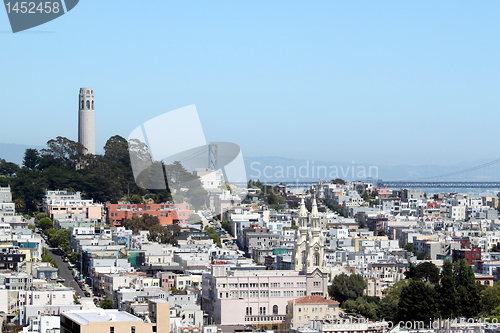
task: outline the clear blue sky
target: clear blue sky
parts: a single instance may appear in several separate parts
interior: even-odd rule
[[[0,8],[0,78],[1,142],[40,145],[59,135],[77,140],[77,104],[79,87],[93,87],[96,95],[97,146],[101,148],[109,137],[116,134],[126,137],[139,124],[164,112],[195,103],[208,141],[229,141],[240,145],[245,156],[278,156],[317,160],[380,164],[449,164],[472,160],[485,161],[499,158],[498,146],[500,93],[500,2],[490,1],[247,1],[81,0],[77,7],[58,19],[25,32],[11,34],[6,12]]]

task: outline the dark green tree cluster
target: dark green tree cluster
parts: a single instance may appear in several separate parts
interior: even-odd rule
[[[99,202],[109,202],[114,203],[127,198],[134,202],[141,202],[145,199],[152,199],[158,203],[173,200],[168,186],[183,188],[175,192],[180,197],[178,203],[185,201],[190,203],[196,209],[205,205],[207,194],[198,178],[185,170],[179,162],[168,165],[152,161],[147,146],[142,143],[134,141],[129,142],[122,137],[117,135],[112,137],[105,143],[103,155],[83,154],[83,145],[61,136],[48,141],[46,149],[26,149],[22,166],[0,159],[0,186],[11,185],[17,210],[21,213],[35,214],[40,208],[45,189],[66,189],[82,192],[84,198],[91,198]],[[138,178],[136,182],[150,184],[152,179],[156,181],[160,178],[168,187],[162,190],[148,190],[137,186],[132,170],[129,149],[137,157],[134,161],[145,168]]]
[[[121,224],[127,229],[132,230],[133,234],[138,235],[140,230],[148,230],[152,227],[160,224],[159,217],[148,214],[144,214],[140,217],[138,216],[134,216],[130,219],[125,219]]]
[[[40,209],[45,189],[69,189],[82,192],[85,197],[94,199],[99,202],[116,202],[130,192],[135,193],[140,192],[133,179],[128,152],[128,143],[123,137],[115,136],[108,140],[104,148],[106,154],[102,155],[81,154],[83,150],[81,144],[63,137],[58,137],[47,142],[47,148],[39,151],[35,149],[26,149],[22,167],[18,167],[15,174],[9,171],[0,172],[7,177],[3,180],[12,186],[14,201],[19,212],[32,214]]]
[[[380,301],[378,297],[364,296],[360,296],[354,300],[350,299],[343,303],[343,307],[348,313],[352,313],[359,314],[365,317],[372,319],[376,319],[378,314],[378,310]]]
[[[44,231],[48,229],[50,229],[54,227],[53,221],[49,218],[48,217],[44,217],[39,220],[38,221],[37,226]]]
[[[168,244],[177,245],[177,241],[176,239],[180,234],[180,227],[175,224],[164,226],[158,224],[149,228],[149,232],[148,239],[150,241],[157,242],[163,244]]]
[[[396,291],[388,290],[387,296],[380,302],[379,317],[389,320],[404,321],[421,321],[428,322],[433,319],[440,318],[455,318],[459,317],[474,318],[480,313],[481,296],[480,298],[481,287],[475,281],[474,273],[471,266],[464,260],[460,260],[452,264],[449,260],[445,260],[441,273],[433,263],[423,262],[416,266],[411,266],[405,275],[407,279],[404,285],[399,285]]]
[[[107,298],[100,301],[99,306],[103,309],[113,309],[114,305],[113,306],[113,301],[111,299],[107,299]]]
[[[338,302],[343,303],[349,300],[354,300],[363,295],[364,290],[367,286],[366,282],[361,275],[357,274],[353,274],[349,275],[342,274],[334,277],[332,284],[329,288],[329,293],[332,298]]]
[[[335,299],[342,302],[342,306],[346,311],[356,313],[372,319],[383,319],[395,322],[404,321],[422,321],[426,323],[436,318],[450,319],[459,317],[474,318],[481,314],[495,316],[496,314],[500,315],[500,286],[490,287],[481,292],[484,287],[476,284],[474,273],[470,265],[463,259],[452,264],[449,260],[445,260],[441,274],[438,269],[433,263],[425,262],[415,266],[411,266],[406,274],[407,279],[398,282],[384,291],[385,296],[380,300],[372,297],[362,296],[362,286],[359,276],[354,283],[348,280],[346,276],[339,276],[335,278],[330,289],[330,295]]]
[[[209,237],[212,238],[213,242],[219,247],[222,247],[222,245],[220,237],[216,231],[213,227],[206,226],[204,230]]]
[[[130,219],[124,220],[122,224],[126,229],[132,230],[133,234],[139,234],[139,231],[144,230],[149,231],[148,240],[165,244],[176,244],[176,237],[178,237],[180,233],[180,227],[177,225],[172,225],[162,226],[158,217],[148,214],[144,214],[142,217],[134,216]]]
[[[47,228],[44,232],[47,236],[49,244],[53,247],[55,248],[59,248],[66,253],[68,253],[71,251],[70,242],[71,235],[69,230],[67,229],[59,229],[59,230],[52,228],[48,229]]]
[[[436,265],[431,262],[423,262],[414,267],[411,263],[409,269],[405,273],[406,278],[416,280],[428,282],[435,283],[439,282],[440,277],[439,270]]]

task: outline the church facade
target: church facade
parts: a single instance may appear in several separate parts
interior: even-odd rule
[[[304,199],[302,199],[299,212],[298,223],[299,227],[296,232],[293,257],[292,260],[294,266],[294,270],[306,276],[306,294],[309,296],[322,296],[328,298],[328,280],[329,274],[327,273],[324,247],[325,241],[321,231],[324,227],[319,214],[316,200],[314,197],[310,214],[306,209]]]

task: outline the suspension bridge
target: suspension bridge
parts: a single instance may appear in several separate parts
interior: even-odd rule
[[[435,176],[418,178],[403,180],[369,180],[375,185],[380,187],[401,188],[424,188],[447,189],[496,189],[500,190],[500,158],[492,161],[471,167],[455,171],[443,173]],[[269,185],[275,185],[282,184],[291,188],[308,188],[318,183],[319,179],[316,181],[308,180],[266,182]],[[360,179],[362,182],[366,180]]]

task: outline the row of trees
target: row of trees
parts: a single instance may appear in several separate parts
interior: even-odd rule
[[[440,318],[455,318],[460,317],[473,318],[479,316],[500,316],[500,284],[493,287],[487,287],[476,284],[474,273],[470,265],[463,259],[452,264],[449,260],[446,260],[440,273],[438,268],[432,262],[424,262],[410,268],[405,274],[407,279],[398,282],[385,291],[385,297],[381,299],[374,297],[363,296],[363,291],[366,287],[366,284],[360,275],[354,274],[350,276],[341,275],[334,278],[329,291],[331,296],[342,303],[341,306],[348,312],[356,313],[372,319],[384,319],[396,322],[403,321],[421,321],[428,322],[433,319]]]

